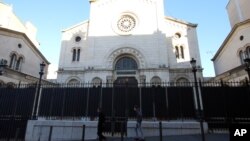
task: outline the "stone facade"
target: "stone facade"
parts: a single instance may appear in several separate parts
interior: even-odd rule
[[[244,63],[244,59],[248,56],[250,57],[250,17],[249,13],[246,9],[250,9],[250,4],[248,0],[230,0],[227,6],[227,9],[229,18],[232,28],[230,32],[215,55],[212,60],[214,64],[214,66],[216,77],[214,80],[235,81],[244,81],[247,77],[247,72],[243,69],[245,69]]]
[[[119,78],[135,78],[138,83],[143,82],[161,81],[162,82],[175,82],[180,80],[185,81],[193,81],[193,75],[191,69],[190,62],[191,58],[197,59],[197,64],[200,68],[198,72],[198,78],[202,78],[202,71],[196,29],[197,25],[169,17],[164,16],[163,0],[104,0],[90,1],[90,2],[90,16],[88,20],[64,30],[63,29],[62,36],[61,49],[57,81],[62,83],[77,82],[92,82],[97,79],[103,82],[114,82]]]
[[[39,50],[39,44],[36,39],[35,34],[36,36],[36,28],[29,22],[24,25],[22,23],[16,16],[13,12],[11,6],[9,6],[0,2],[0,59],[4,59],[7,60],[7,66],[4,70],[4,74],[0,76],[0,83],[3,84],[31,83],[34,83],[38,81],[40,68],[39,64],[43,62],[48,66],[50,64],[44,56],[43,56]],[[47,67],[45,67],[45,75],[42,76],[45,80],[47,73]]]

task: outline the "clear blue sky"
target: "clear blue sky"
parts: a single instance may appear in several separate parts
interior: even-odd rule
[[[59,60],[60,49],[61,43],[61,30],[69,27],[83,21],[88,19],[89,15],[89,4],[88,0],[74,0],[70,1],[68,0],[63,1],[59,0],[43,0],[39,1],[31,0],[1,0],[6,3],[13,6],[13,10],[15,14],[19,17],[22,22],[30,21],[38,28],[37,38],[41,45],[40,48],[41,51],[48,60],[53,64],[58,64]],[[222,43],[231,29],[227,15],[226,6],[229,0],[165,0],[165,15],[169,16],[189,22],[198,24],[197,31],[200,51],[204,76],[214,76],[214,71],[213,64],[211,59]]]

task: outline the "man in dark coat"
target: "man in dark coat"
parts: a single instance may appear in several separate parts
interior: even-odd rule
[[[102,134],[105,121],[105,117],[104,113],[103,113],[101,108],[100,107],[96,110],[98,111],[98,115],[99,119],[98,117],[98,123],[97,134],[99,138],[99,141],[106,140],[106,137]]]
[[[136,134],[136,139],[143,140],[144,140],[144,137],[141,126],[142,120],[142,114],[139,107],[136,105],[134,106],[134,110],[136,113],[137,118],[136,122],[136,126],[135,130]],[[138,130],[139,131],[141,135],[140,136],[139,138]]]

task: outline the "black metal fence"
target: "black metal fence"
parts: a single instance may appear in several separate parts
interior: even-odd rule
[[[141,107],[142,113],[145,119],[150,119],[154,118],[161,119],[165,119],[192,118],[195,116],[195,112],[193,94],[193,88],[191,87],[124,87],[116,87],[112,88],[108,87],[89,87],[85,88],[71,87],[66,88],[43,88],[42,91],[39,109],[39,116],[49,119],[78,119],[84,117],[88,117],[92,118],[97,117],[97,108],[100,106],[108,117],[120,117],[135,118],[135,113],[133,110],[134,105],[137,105]]]
[[[47,119],[66,119],[77,120],[87,118],[94,120],[97,116],[97,107],[101,106],[107,117],[109,117],[111,120],[121,118],[126,120],[135,118],[135,114],[133,110],[134,104],[141,107],[144,120],[148,120],[157,119],[161,120],[188,119],[196,119],[196,100],[194,87],[194,83],[172,83],[150,84],[140,84],[137,86],[132,85],[94,84],[86,83],[88,84],[63,85],[65,84],[45,85],[41,85],[41,90],[39,104],[39,117]],[[237,82],[231,83],[214,82],[210,83],[200,82],[198,86],[200,94],[202,98],[203,112],[203,118],[208,124],[210,129],[228,128],[232,123],[249,123],[250,117],[250,87],[248,83]],[[34,97],[37,92],[37,86],[33,85],[18,85],[20,86],[8,87],[1,86],[0,91],[0,139],[24,139],[27,121],[31,117],[34,105]],[[120,129],[124,129],[110,124],[113,128]]]
[[[24,139],[27,122],[30,117],[32,113],[33,101],[35,92],[35,88],[20,88],[16,89],[12,88],[0,88],[0,139],[7,139],[5,140],[13,139],[17,140],[20,139]]]

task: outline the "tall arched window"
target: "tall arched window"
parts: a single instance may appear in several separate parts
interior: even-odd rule
[[[181,56],[184,60],[184,50],[183,46],[180,46],[181,54]]]
[[[240,51],[239,54],[241,64],[244,64],[244,55],[243,51]]]
[[[14,68],[15,66],[17,57],[16,54],[12,54],[11,57],[10,65],[9,66],[10,68]]]
[[[129,57],[123,57],[121,58],[117,61],[115,66],[115,70],[137,70],[138,68],[137,64],[135,60]]]
[[[178,46],[175,46],[175,52],[176,58],[179,58],[179,50]]]
[[[80,59],[80,49],[78,49],[77,52],[77,61],[81,60]]]
[[[246,51],[247,54],[246,55],[249,59],[250,55],[250,46],[247,46]]]
[[[138,68],[136,61],[132,58],[128,57],[123,57],[121,58],[117,61],[115,65],[115,69],[118,75],[119,74],[136,74],[136,71]]]
[[[80,54],[81,50],[79,48],[77,49],[78,48],[73,48],[72,53],[72,61],[79,61],[80,59]]]
[[[21,70],[21,67],[23,62],[23,58],[21,57],[19,57],[19,59],[17,61],[15,70],[19,70],[17,71]]]
[[[73,49],[72,61],[76,61],[76,49]]]

